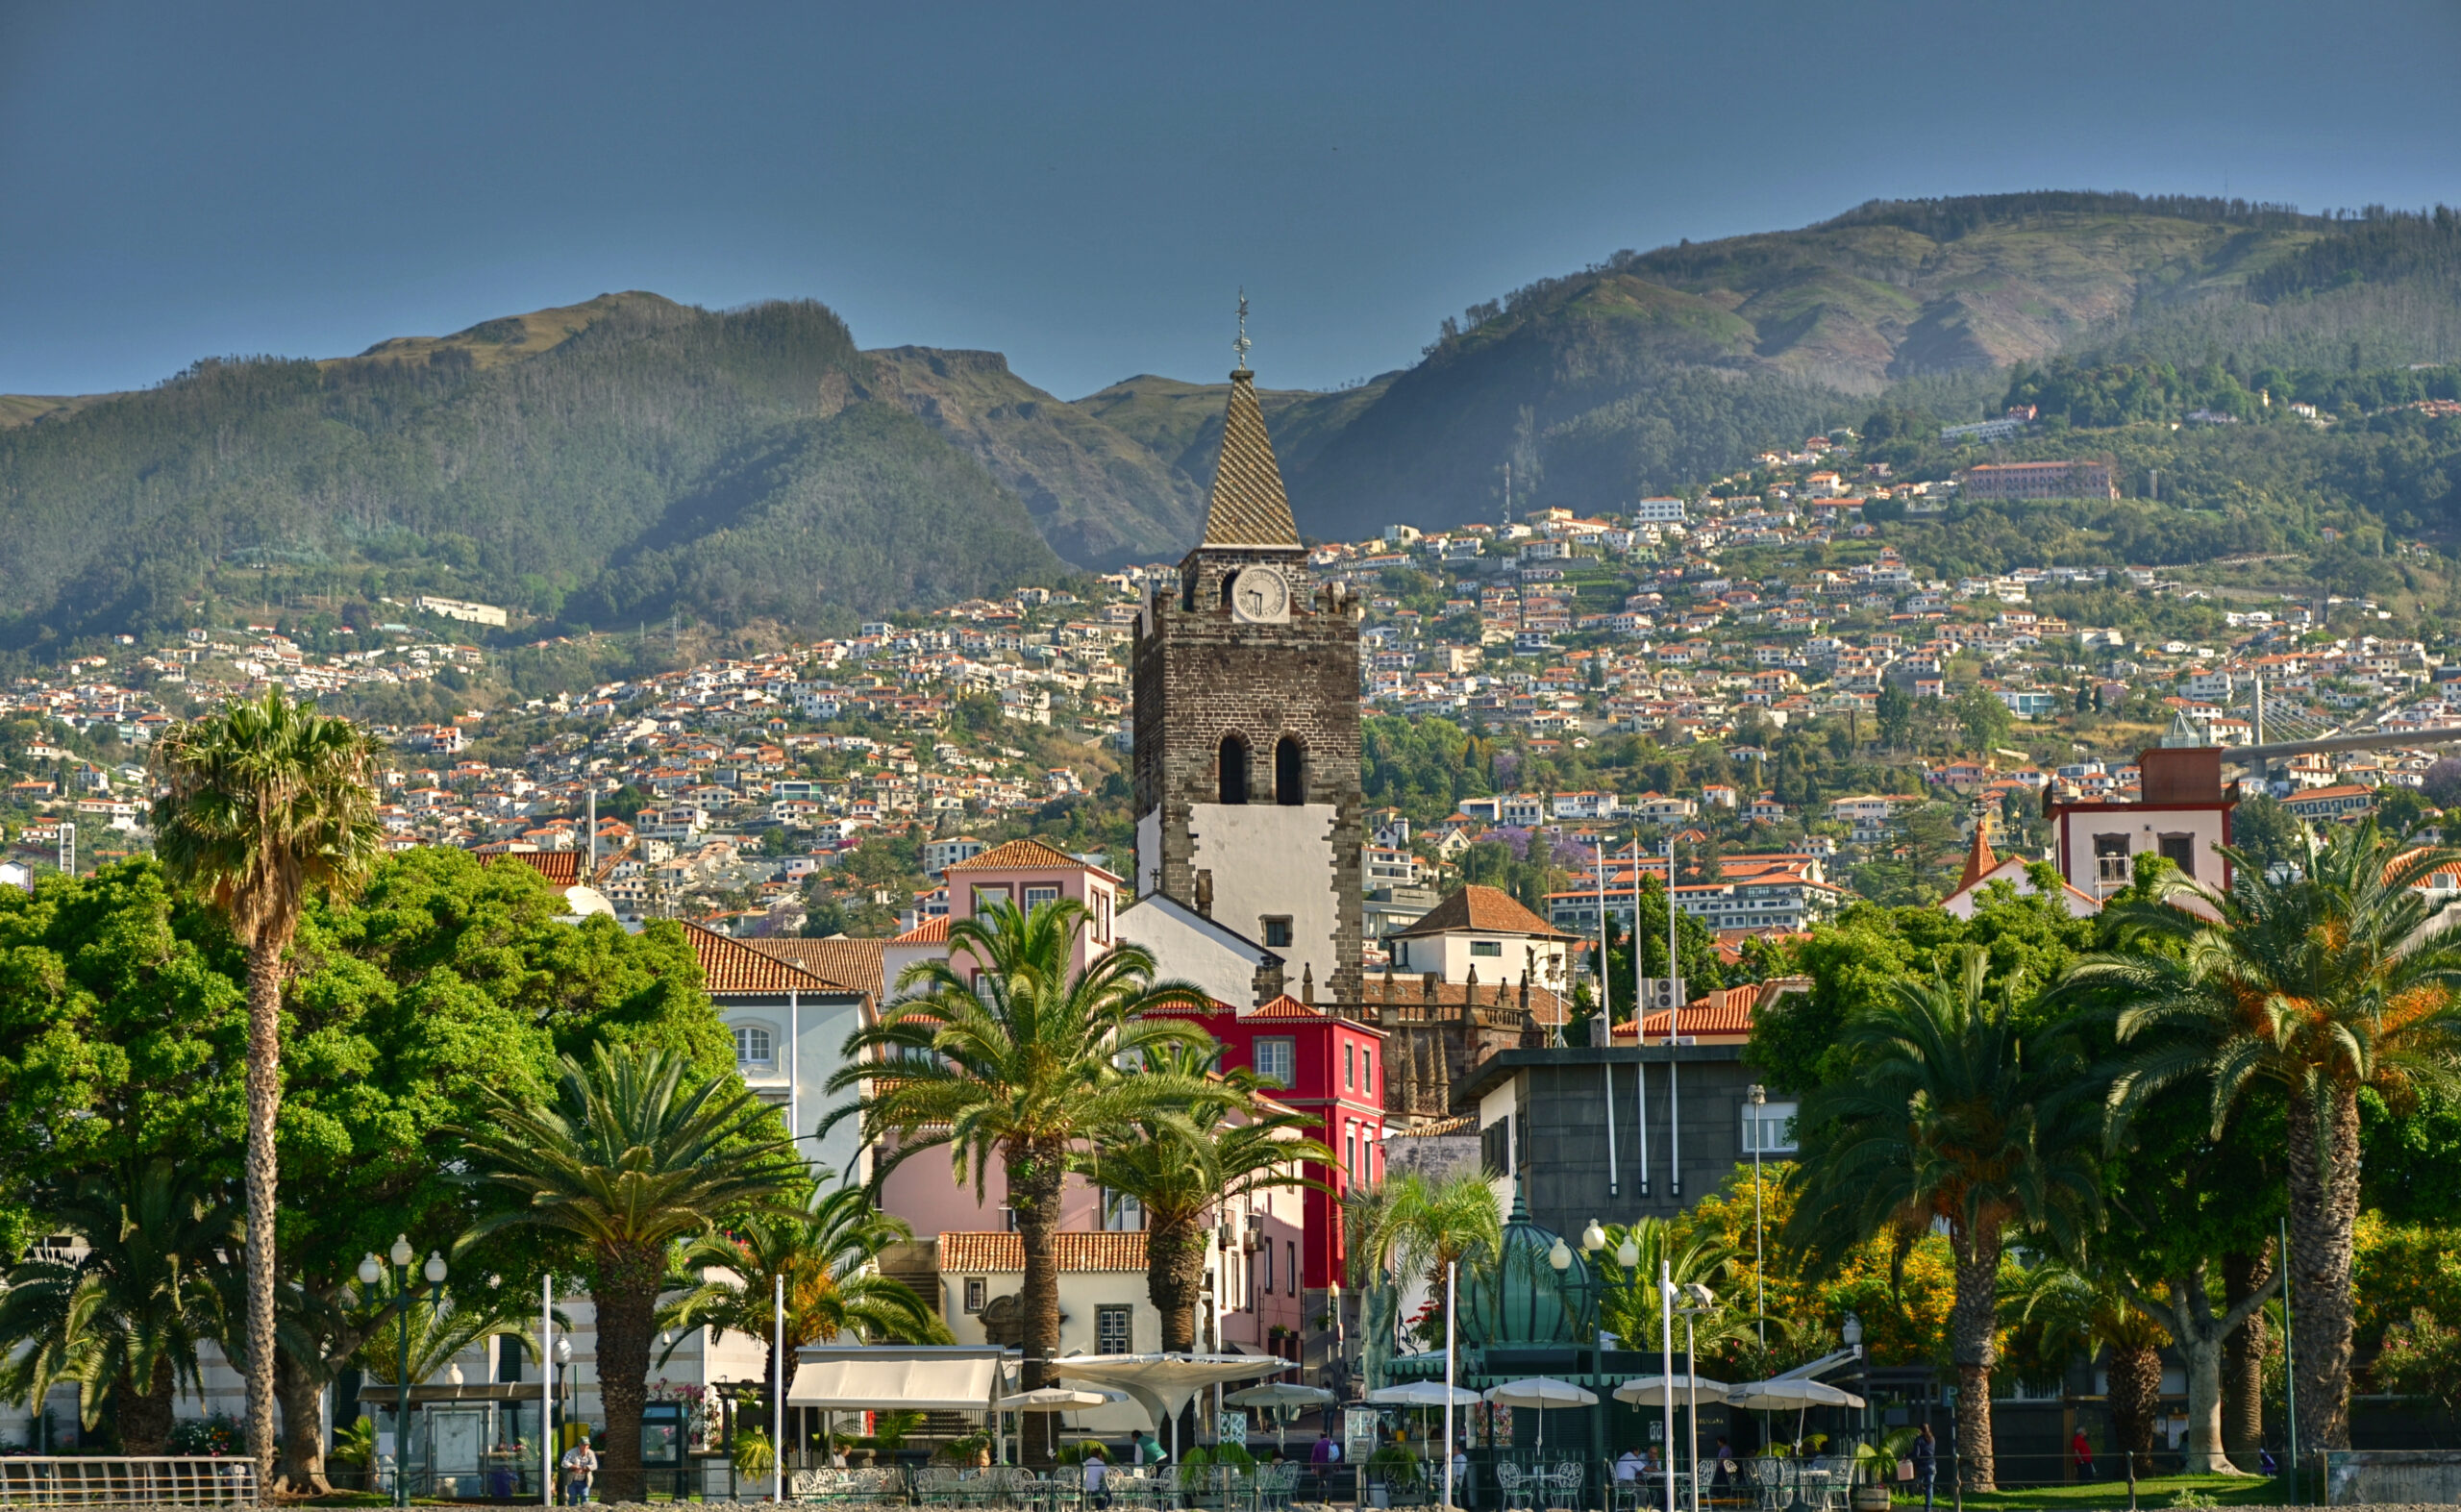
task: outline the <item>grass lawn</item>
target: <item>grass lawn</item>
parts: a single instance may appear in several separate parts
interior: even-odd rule
[[[2283,1480],[2258,1476],[2175,1475],[2147,1478],[2137,1482],[2137,1503],[2140,1508],[2158,1508],[2183,1504],[2276,1505],[2295,1500]],[[1967,1495],[1963,1502],[1968,1509],[2055,1509],[2127,1506],[2127,1483],[2123,1480],[2073,1483]],[[1947,1509],[1956,1503],[1944,1476],[1934,1506]],[[1894,1487],[1896,1505],[1904,1506],[1909,1501],[1902,1485]],[[1918,1508],[1922,1500],[1918,1490],[1910,1500]],[[2185,1504],[2176,1499],[2184,1492],[2193,1494]]]

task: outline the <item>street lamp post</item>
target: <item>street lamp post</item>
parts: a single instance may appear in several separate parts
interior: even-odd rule
[[[1862,1347],[1864,1328],[1857,1315],[1850,1310],[1844,1316],[1841,1326],[1841,1335],[1844,1343],[1856,1353],[1855,1382],[1860,1389],[1857,1394],[1865,1399],[1865,1406],[1858,1415],[1855,1437],[1860,1444],[1869,1425],[1869,1392]]]
[[[1698,1464],[1700,1433],[1697,1419],[1697,1361],[1693,1321],[1696,1316],[1716,1310],[1714,1292],[1700,1282],[1689,1282],[1679,1288],[1691,1303],[1678,1310],[1685,1320],[1686,1335],[1686,1353],[1687,1432],[1693,1441],[1689,1502],[1697,1508],[1701,1490]],[[1670,1443],[1670,1475],[1675,1468],[1673,1462],[1674,1447]]]
[[[1755,1307],[1759,1344],[1766,1350],[1765,1271],[1762,1199],[1762,1148],[1764,1141],[1762,1109],[1766,1103],[1766,1089],[1757,1082],[1749,1085],[1746,1092],[1747,1103],[1753,1111],[1750,1115],[1754,1173]]]
[[[394,1275],[398,1301],[397,1404],[395,1426],[394,1505],[408,1507],[409,1417],[410,1390],[409,1351],[411,1310],[418,1300],[412,1293],[410,1267],[416,1253],[404,1235],[398,1235],[387,1253]],[[439,1252],[432,1252],[420,1272],[429,1286],[427,1300],[432,1308],[440,1314],[443,1282],[448,1269]],[[385,1265],[372,1252],[361,1260],[357,1274],[363,1286],[373,1288],[385,1276]]]

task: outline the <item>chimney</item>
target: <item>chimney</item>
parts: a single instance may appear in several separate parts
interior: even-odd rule
[[[1302,1001],[1311,1005],[1315,1003],[1315,986],[1312,976],[1312,962],[1303,965]]]
[[[1195,875],[1195,889],[1194,907],[1200,915],[1209,919],[1213,901],[1213,880],[1210,869],[1199,869]]]

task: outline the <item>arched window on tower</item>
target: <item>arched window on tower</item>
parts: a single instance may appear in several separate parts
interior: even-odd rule
[[[1246,805],[1249,801],[1249,747],[1240,736],[1234,733],[1226,735],[1220,744],[1218,756],[1218,775],[1219,802],[1224,805]]]
[[[1225,574],[1220,582],[1220,607],[1227,609],[1233,606],[1233,591],[1235,582],[1239,574],[1235,571]]]
[[[1275,793],[1277,804],[1286,806],[1302,806],[1306,800],[1306,791],[1304,748],[1294,736],[1285,735],[1278,741],[1275,752]]]

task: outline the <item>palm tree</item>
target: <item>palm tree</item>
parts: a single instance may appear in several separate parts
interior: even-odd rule
[[[124,1451],[141,1455],[167,1453],[178,1392],[200,1383],[198,1346],[223,1337],[223,1298],[217,1283],[218,1253],[238,1237],[239,1226],[219,1182],[200,1177],[166,1156],[90,1173],[37,1200],[49,1222],[86,1241],[82,1256],[31,1258],[12,1270],[0,1301],[0,1392],[34,1408],[60,1379],[78,1382],[82,1419],[91,1427],[109,1411],[115,1419]]]
[[[1685,1241],[1667,1220],[1644,1217],[1630,1226],[1605,1225],[1602,1230],[1605,1243],[1592,1259],[1601,1284],[1599,1307],[1601,1326],[1617,1335],[1630,1349],[1651,1350],[1661,1337],[1662,1306],[1659,1285],[1661,1263],[1671,1283],[1678,1287],[1698,1282],[1720,1292],[1736,1252],[1711,1234],[1695,1234]],[[1693,1348],[1697,1356],[1705,1356],[1755,1336],[1751,1313],[1725,1304],[1723,1298],[1714,1312],[1693,1317]],[[1621,1254],[1628,1239],[1635,1262],[1627,1268]]]
[[[949,1146],[953,1177],[983,1197],[990,1162],[999,1159],[1024,1251],[1022,1379],[1027,1390],[1046,1384],[1059,1339],[1056,1246],[1062,1181],[1079,1153],[1103,1129],[1123,1127],[1207,1093],[1204,1082],[1151,1069],[1129,1075],[1121,1066],[1166,1045],[1209,1043],[1202,1028],[1166,1010],[1210,1010],[1211,1000],[1193,984],[1153,982],[1153,955],[1136,946],[1118,946],[1073,971],[1076,949],[1090,917],[1083,905],[1063,898],[1025,911],[1002,903],[951,927],[949,956],[916,962],[900,975],[899,990],[923,988],[847,1039],[846,1065],[831,1078],[830,1091],[863,1088],[859,1098],[824,1120],[824,1131],[841,1117],[858,1116],[865,1140],[883,1150],[874,1180],[923,1150]],[[1047,1461],[1049,1433],[1026,1434],[1029,1455]]]
[[[2119,1041],[2138,1048],[2109,1089],[2114,1131],[2160,1089],[2179,1081],[2206,1081],[2216,1136],[2250,1087],[2265,1084],[2284,1099],[2299,1421],[2303,1437],[2320,1449],[2346,1448],[2354,1322],[2351,1270],[2361,1172],[2359,1093],[2370,1086],[2397,1099],[2455,1082],[2461,1057],[2461,941],[2420,889],[2436,873],[2461,865],[2461,851],[2404,847],[2369,822],[2322,837],[2303,830],[2304,866],[2269,870],[2231,851],[2232,882],[2219,894],[2172,877],[2154,901],[2115,906],[2127,950],[2080,961],[2071,980],[2111,992],[2125,1004],[2116,1022]]]
[[[2011,1326],[2034,1330],[2038,1356],[2061,1362],[2079,1354],[2090,1360],[2107,1350],[2107,1380],[2114,1450],[2131,1455],[2139,1477],[2153,1474],[2151,1451],[2163,1373],[2160,1351],[2171,1336],[2138,1302],[2129,1286],[2112,1271],[2079,1267],[2058,1259],[2045,1259],[2027,1268],[2002,1302],[2003,1320]]]
[[[1139,1202],[1145,1218],[1149,1295],[1161,1317],[1163,1351],[1188,1352],[1197,1348],[1197,1316],[1209,1218],[1231,1199],[1275,1188],[1305,1187],[1330,1190],[1299,1171],[1299,1161],[1329,1163],[1337,1158],[1331,1150],[1305,1133],[1316,1121],[1266,1107],[1254,1076],[1242,1069],[1215,1083],[1215,1091],[1177,1107],[1160,1107],[1134,1121],[1103,1130],[1079,1166],[1087,1180]],[[1214,1075],[1221,1048],[1171,1045],[1148,1053],[1147,1067],[1181,1081],[1203,1083]]]
[[[1356,1282],[1369,1274],[1423,1277],[1440,1297],[1448,1269],[1457,1264],[1466,1269],[1491,1262],[1501,1250],[1503,1226],[1493,1187],[1481,1174],[1471,1169],[1435,1182],[1410,1172],[1351,1198],[1345,1208],[1355,1215],[1356,1230],[1350,1247]]]
[[[1800,1196],[1783,1240],[1805,1252],[1815,1270],[1837,1263],[1850,1250],[1882,1233],[1910,1234],[1945,1223],[1955,1265],[1951,1346],[1958,1377],[1956,1451],[1965,1486],[1983,1491],[1997,1486],[1989,1412],[1998,1272],[2008,1234],[2032,1228],[2070,1240],[2100,1214],[2089,1089],[2068,1056],[2026,1043],[2016,1018],[2012,979],[1995,996],[1986,989],[1989,956],[1980,947],[1965,947],[1954,973],[1897,984],[1891,1000],[1850,1018],[1839,1035],[1852,1073],[1806,1097],[1800,1122],[1805,1153],[1791,1179]]]
[[[275,1131],[280,1101],[280,1013],[285,959],[309,892],[319,885],[337,894],[355,889],[383,853],[375,785],[385,761],[383,746],[346,720],[314,714],[312,701],[293,703],[270,687],[260,700],[231,702],[219,713],[168,731],[156,747],[152,764],[161,788],[152,811],[157,855],[171,874],[201,893],[225,914],[246,956],[248,1006],[244,1363],[248,1443],[261,1484],[270,1485],[273,1469],[277,1183]]]
[[[513,1224],[557,1228],[579,1239],[591,1256],[609,1500],[641,1500],[640,1425],[659,1298],[670,1273],[671,1247],[710,1233],[724,1217],[787,1210],[802,1185],[802,1168],[770,1111],[736,1079],[718,1077],[688,1085],[689,1060],[663,1049],[612,1048],[601,1042],[587,1066],[566,1055],[555,1105],[541,1105],[489,1091],[486,1123],[459,1131],[469,1153],[468,1179],[507,1188],[522,1204],[476,1224],[465,1243]]]
[[[442,1308],[428,1305],[416,1287],[368,1333],[352,1360],[369,1378],[386,1385],[400,1385],[403,1346],[407,1332],[409,1382],[418,1384],[446,1370],[455,1357],[475,1345],[502,1336],[518,1340],[534,1360],[538,1351],[531,1331],[538,1317],[534,1301],[524,1292],[494,1287],[455,1294]],[[358,1299],[363,1308],[382,1310],[396,1301],[395,1279],[389,1269],[381,1280]]]
[[[835,1187],[825,1180],[800,1211],[756,1214],[723,1231],[708,1234],[685,1247],[680,1264],[697,1277],[697,1285],[660,1310],[659,1326],[676,1331],[708,1326],[718,1338],[730,1329],[765,1341],[770,1351],[761,1381],[783,1380],[790,1391],[797,1372],[796,1350],[853,1334],[889,1343],[954,1343],[932,1303],[905,1283],[874,1270],[879,1255],[892,1244],[912,1236],[904,1221],[879,1211],[861,1187]],[[778,1280],[784,1279],[786,1357],[778,1359],[774,1322]]]

